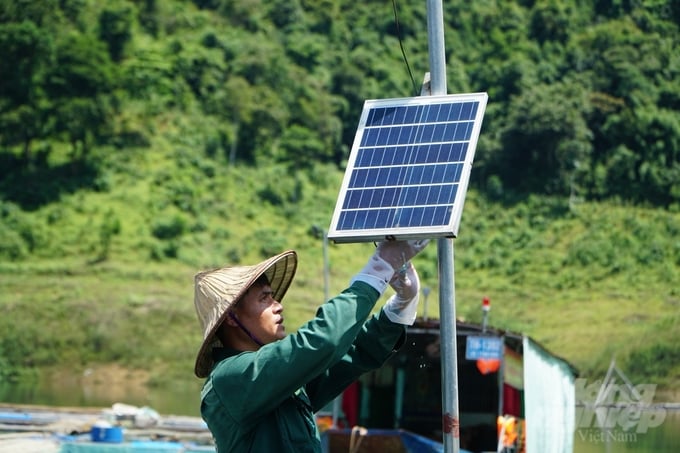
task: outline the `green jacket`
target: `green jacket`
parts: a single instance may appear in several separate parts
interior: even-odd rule
[[[367,320],[380,295],[372,286],[357,280],[346,290],[320,307],[315,317],[296,332],[279,341],[265,345],[257,351],[243,352],[225,349],[215,349],[215,365],[203,388],[201,413],[215,439],[218,453],[287,453],[321,452],[321,445],[314,414],[332,400],[363,373],[380,367],[403,342],[405,337],[405,326],[392,323],[381,311]]]

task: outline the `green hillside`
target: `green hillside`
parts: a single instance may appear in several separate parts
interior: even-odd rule
[[[200,269],[227,263],[251,263],[289,247],[299,251],[301,264],[296,281],[286,298],[286,324],[291,331],[312,315],[324,296],[322,242],[312,234],[313,225],[328,226],[342,172],[326,172],[322,186],[305,185],[301,203],[294,209],[273,206],[260,198],[255,189],[246,190],[250,181],[278,181],[285,187],[287,179],[275,179],[254,169],[231,172],[225,167],[211,182],[213,190],[202,197],[206,208],[201,211],[200,222],[211,226],[202,231],[198,220],[186,220],[186,233],[172,241],[141,240],[152,226],[182,224],[181,214],[156,216],[149,213],[148,202],[132,181],[121,185],[121,193],[141,194],[130,196],[83,191],[66,197],[59,205],[59,220],[42,224],[41,233],[48,238],[60,230],[59,247],[65,256],[0,263],[0,305],[5,313],[0,322],[5,363],[12,366],[44,366],[70,363],[83,367],[94,362],[114,362],[153,371],[156,380],[191,373],[194,354],[201,338],[192,303],[192,275]],[[526,333],[575,365],[587,376],[602,376],[613,354],[630,378],[676,388],[680,383],[677,338],[680,327],[678,304],[680,214],[608,203],[577,203],[570,208],[568,199],[534,197],[515,205],[492,203],[473,191],[468,194],[459,236],[455,242],[456,314],[470,321],[481,321],[480,301],[485,296],[492,298],[491,325]],[[371,255],[372,244],[331,244],[329,251],[331,293],[340,290]],[[428,316],[438,316],[437,250],[433,243],[417,261],[424,285],[434,289],[428,300]],[[119,225],[107,248],[106,260],[101,258],[102,229],[113,220]],[[174,258],[150,259],[151,255],[164,253],[171,247]],[[55,208],[31,214],[47,220]]]
[[[112,363],[147,371],[153,385],[192,378],[193,360],[201,335],[192,304],[192,276],[201,269],[232,263],[252,263],[288,248],[297,249],[302,265],[284,304],[288,330],[293,330],[313,314],[324,295],[322,241],[314,231],[328,227],[364,99],[413,96],[428,68],[424,2],[397,1],[398,22],[390,2],[308,1],[133,1],[53,0],[37,2],[10,0],[0,7],[0,208],[0,379],[23,379],[47,368]],[[482,296],[492,298],[491,325],[525,333],[578,367],[585,376],[602,377],[612,356],[633,382],[658,383],[674,399],[680,388],[680,128],[680,9],[672,2],[445,2],[448,92],[489,92],[489,101],[455,250],[456,308],[459,317],[479,322]],[[373,244],[330,244],[330,293],[341,290],[371,255]],[[438,316],[437,250],[434,243],[416,261],[424,285],[432,288],[426,314]]]

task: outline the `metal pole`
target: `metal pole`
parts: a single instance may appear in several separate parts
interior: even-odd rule
[[[328,301],[329,297],[329,268],[328,245],[328,232],[324,228],[323,233],[323,257],[324,267],[323,265],[324,273],[324,301]]]
[[[428,33],[429,58],[432,95],[442,95],[447,93],[446,67],[445,58],[444,38],[443,17],[443,9],[441,0],[427,0],[427,7]]]
[[[424,296],[423,319],[427,321],[428,317],[428,298],[431,291],[430,287],[425,287],[421,290]]]
[[[438,244],[440,287],[440,325],[441,347],[442,423],[444,453],[456,453],[460,452],[459,435],[460,419],[458,405],[457,341],[456,324],[454,267],[453,258],[454,254],[452,239],[443,238],[438,240]]]
[[[324,301],[328,301],[329,297],[329,268],[328,245],[328,241],[327,230],[323,229],[323,253],[324,295]],[[334,430],[338,428],[338,421],[342,403],[342,393],[336,397],[333,402],[332,417],[332,422],[331,426]]]
[[[460,449],[460,442],[459,432],[460,422],[458,404],[457,343],[455,304],[454,256],[453,240],[449,238],[442,238],[438,240],[440,316],[442,392],[442,427],[444,452],[449,453],[458,453]],[[442,0],[427,0],[427,7],[429,56],[431,85],[431,95],[437,95],[447,94],[444,42],[443,9]]]

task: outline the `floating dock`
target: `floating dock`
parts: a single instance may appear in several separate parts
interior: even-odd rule
[[[151,453],[156,451],[181,453],[198,452],[214,453],[215,449],[211,434],[203,420],[199,417],[168,415],[161,416],[148,408],[135,408],[131,406],[119,405],[112,408],[85,408],[20,405],[0,403],[0,452],[7,453]],[[93,434],[103,423],[122,435],[111,441],[97,441]]]

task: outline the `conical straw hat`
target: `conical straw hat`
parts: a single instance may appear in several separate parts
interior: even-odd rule
[[[297,256],[295,251],[289,250],[252,266],[240,266],[226,267],[198,273],[194,279],[194,304],[204,334],[204,338],[196,359],[195,368],[195,373],[198,377],[203,378],[208,376],[213,367],[212,348],[223,346],[215,333],[224,320],[229,310],[258,278],[264,274],[269,280],[273,293],[273,298],[280,302],[288,289],[296,272],[297,264]]]

